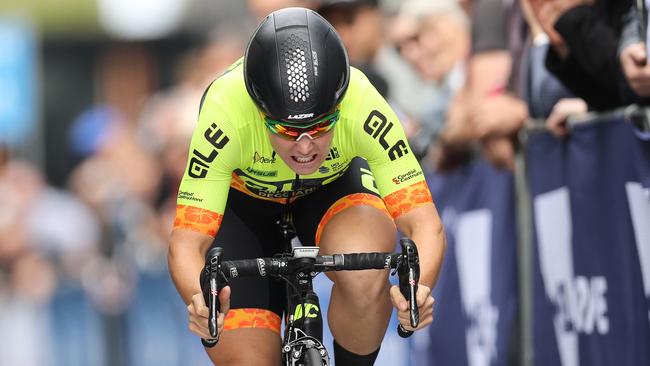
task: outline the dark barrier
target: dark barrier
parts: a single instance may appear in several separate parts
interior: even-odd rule
[[[589,366],[610,365],[650,365],[650,190],[650,142],[645,139],[618,115],[575,126],[570,137],[560,141],[547,133],[530,135],[527,146],[527,169],[533,205],[534,227],[533,236],[533,344],[535,365]]]
[[[449,174],[429,174],[427,180],[446,229],[448,246],[439,281],[434,290],[434,296],[437,300],[433,324],[425,330],[415,333],[411,346],[411,365],[441,365],[470,366],[507,365],[511,346],[517,304],[516,236],[513,178],[510,173],[495,170],[483,160],[477,160]]]

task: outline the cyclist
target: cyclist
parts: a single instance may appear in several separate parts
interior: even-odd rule
[[[198,121],[191,143],[186,171],[179,188],[176,214],[168,258],[172,279],[188,307],[190,330],[204,338],[210,338],[207,322],[208,310],[205,305],[198,280],[206,252],[212,244],[224,247],[224,260],[271,256],[286,249],[277,223],[283,215],[292,217],[297,236],[302,243],[319,245],[321,254],[364,252],[389,252],[394,251],[397,229],[415,241],[421,258],[421,278],[417,298],[421,313],[420,329],[432,322],[433,300],[430,290],[437,278],[445,246],[444,232],[421,169],[409,147],[396,115],[359,70],[350,67],[345,49],[333,27],[315,12],[301,8],[287,8],[272,13],[263,20],[249,42],[245,55],[209,86],[202,99]],[[334,358],[337,365],[373,365],[394,306],[402,325],[410,330],[406,300],[396,286],[390,287],[386,271],[370,271],[329,274],[334,283],[329,308],[328,321],[335,340]],[[212,360],[219,365],[277,365],[280,361],[280,323],[285,300],[284,284],[279,281],[236,277],[220,294],[221,312],[218,319],[219,343],[207,351]]]

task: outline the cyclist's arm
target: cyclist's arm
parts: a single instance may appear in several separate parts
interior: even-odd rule
[[[187,304],[191,303],[191,298],[196,294],[201,292],[199,280],[200,273],[204,265],[205,255],[214,238],[206,234],[185,229],[174,229],[172,232],[168,258],[169,270],[173,281],[184,302]]]
[[[443,228],[430,194],[423,172],[408,143],[398,117],[386,102],[365,78],[359,78],[360,82],[355,85],[358,91],[353,89],[349,103],[353,110],[358,112],[357,120],[364,121],[363,125],[358,125],[352,134],[355,138],[353,145],[361,156],[367,159],[375,180],[376,186],[384,201],[389,212],[402,232],[414,240],[421,258],[421,283],[430,288],[434,285],[439,271],[445,246]]]
[[[203,267],[205,253],[213,242],[213,238],[206,234],[185,229],[173,229],[168,258],[170,272],[173,281],[184,302],[188,305],[189,330],[204,339],[212,338],[208,324],[209,310],[204,300],[199,283],[200,273]],[[217,321],[219,335],[223,330],[225,317],[230,307],[230,294],[229,287],[225,287],[219,294],[220,307]]]
[[[200,292],[199,276],[204,264],[204,256],[216,235],[222,220],[234,167],[238,166],[241,158],[240,139],[235,128],[231,123],[226,105],[228,91],[217,81],[208,90],[203,99],[197,125],[195,129],[189,149],[187,166],[179,188],[176,211],[168,258],[170,273],[175,284],[184,301],[189,304],[193,296]]]
[[[446,246],[446,241],[443,226],[433,202],[425,205],[415,208],[397,217],[395,221],[398,228],[404,235],[411,238],[416,244],[420,260],[420,283],[431,288],[436,284]]]

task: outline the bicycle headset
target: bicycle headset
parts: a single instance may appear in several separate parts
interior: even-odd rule
[[[261,111],[271,118],[288,122],[294,125],[307,125],[328,113],[332,113],[345,94],[349,83],[350,67],[345,47],[332,25],[314,11],[302,8],[285,8],[272,13],[263,20],[249,41],[244,58],[244,78],[247,91]]]

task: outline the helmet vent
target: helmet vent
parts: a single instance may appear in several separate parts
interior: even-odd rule
[[[311,58],[309,52],[308,43],[293,33],[281,46],[281,53],[284,58],[284,73],[283,78],[289,88],[285,88],[285,98],[288,92],[288,100],[291,107],[300,109],[311,103],[314,88],[312,75]]]

